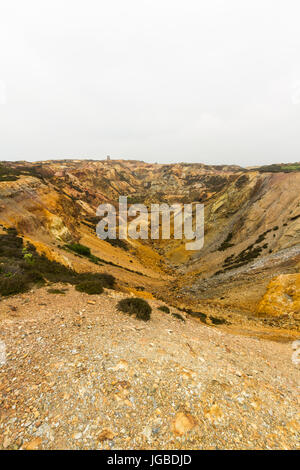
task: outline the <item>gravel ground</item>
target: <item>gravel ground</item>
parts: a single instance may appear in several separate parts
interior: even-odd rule
[[[149,301],[153,309],[151,321],[144,323],[117,311],[116,304],[125,294],[109,290],[99,296],[91,296],[77,292],[69,286],[66,295],[50,294],[44,288],[0,301],[0,339],[6,345],[6,363],[0,366],[0,448],[9,449],[241,449],[296,449],[299,441],[299,367],[291,361],[292,345],[227,334],[219,328],[208,327],[188,317],[184,322],[156,309],[162,302]]]

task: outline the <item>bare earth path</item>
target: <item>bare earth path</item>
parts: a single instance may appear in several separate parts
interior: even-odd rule
[[[299,441],[299,399],[297,387],[299,383],[299,370],[291,359],[291,345],[231,335],[219,329],[205,326],[192,319],[183,322],[156,309],[162,302],[150,301],[153,308],[151,322],[144,323],[116,311],[116,304],[122,293],[108,291],[99,297],[82,294],[69,287],[66,295],[50,295],[46,288],[0,301],[0,340],[6,344],[7,362],[0,366],[0,448],[13,449],[95,449],[296,449]]]

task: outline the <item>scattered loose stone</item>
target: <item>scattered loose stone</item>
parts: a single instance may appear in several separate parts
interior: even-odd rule
[[[98,439],[98,441],[101,442],[107,440],[112,440],[117,435],[109,429],[107,428],[106,428],[99,434]]]
[[[19,315],[12,318],[8,306],[13,301],[0,300],[0,339],[6,346],[6,362],[0,366],[0,449],[128,449],[297,449],[299,445],[298,398],[299,368],[292,362],[292,344],[279,343],[235,335],[207,326],[187,316],[185,324],[158,310],[160,302],[151,299],[152,314],[150,322],[142,325],[137,319],[119,313],[116,308],[118,300],[108,295],[101,296],[101,303],[87,305],[87,297],[70,286],[65,295],[52,299],[49,306],[47,287],[14,297],[13,303]],[[73,325],[80,322],[80,328]]]
[[[36,438],[24,444],[23,443],[22,450],[37,450],[40,446],[42,442],[42,439],[40,437],[36,437]]]
[[[181,436],[190,431],[196,426],[196,420],[189,414],[181,412],[177,413],[177,414],[173,423],[172,429],[174,433]]]

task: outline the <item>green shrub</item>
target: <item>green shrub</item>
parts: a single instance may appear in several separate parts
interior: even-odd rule
[[[67,244],[66,247],[78,254],[89,257],[91,254],[90,248],[89,248],[86,246],[79,243],[74,243],[70,244]]]
[[[33,270],[29,270],[31,271],[24,273],[24,277],[26,278],[27,282],[32,283],[43,283],[45,282],[43,277],[41,273],[37,271]]]
[[[94,273],[94,278],[101,283],[102,283],[102,286],[109,289],[113,289],[115,285],[115,278],[113,275],[105,273]]]
[[[266,234],[266,232],[259,235],[259,236],[256,240],[254,244],[258,244],[262,242],[265,238]]]
[[[297,161],[296,163],[288,164],[274,164],[262,166],[258,168],[258,171],[263,172],[274,172],[272,173],[281,172],[286,172],[284,173],[295,172],[300,171],[300,165]]]
[[[115,277],[112,275],[105,273],[82,273],[79,275],[82,281],[96,281],[104,287],[110,289],[114,289],[115,283]]]
[[[217,325],[225,324],[227,323],[225,319],[218,318],[216,317],[211,316],[209,317],[212,323],[212,324]]]
[[[218,251],[224,251],[229,248],[235,245],[231,243],[230,242],[233,236],[232,232],[230,232],[227,236],[226,238],[222,243],[218,249]]]
[[[161,306],[157,308],[159,309],[157,310],[159,310],[166,313],[170,313],[170,311],[169,307],[165,306]]]
[[[34,264],[34,262],[33,255],[30,253],[26,253],[25,251],[24,256],[24,261],[28,263],[29,264]]]
[[[97,287],[88,286],[89,289],[96,289],[97,293],[101,293],[104,287],[113,289],[115,285],[115,277],[106,273],[79,273],[55,261],[51,261],[43,254],[38,254],[34,246],[29,243],[24,247],[22,238],[17,236],[17,232],[15,228],[4,229],[5,233],[0,235],[0,281],[1,285],[0,294],[5,295],[9,295],[27,290],[34,284],[40,284],[45,282],[45,280],[55,283],[60,282],[74,285],[86,282],[93,282]],[[83,247],[83,251],[88,252],[83,245],[76,244]]]
[[[120,300],[117,307],[119,311],[121,311],[130,315],[135,314],[137,319],[139,319],[145,321],[149,321],[152,309],[146,300],[139,298],[128,298]]]
[[[20,166],[19,166],[15,168],[12,166],[5,164],[0,164],[0,181],[15,181],[22,175],[30,175],[38,178],[42,178],[39,172],[40,167]]]
[[[0,280],[0,293],[3,297],[4,296],[12,295],[25,292],[29,289],[29,284],[27,280],[24,276],[20,274],[17,274],[9,277],[2,277]]]
[[[42,255],[35,255],[33,264],[29,264],[24,261],[21,262],[20,265],[24,271],[26,271],[30,276],[33,273],[39,273],[44,277],[51,282],[60,282],[74,284],[81,280],[80,275],[71,269],[55,261],[50,261],[46,256]]]
[[[266,231],[264,234],[261,234],[254,244],[250,245],[245,249],[235,256],[231,254],[231,257],[226,258],[222,266],[226,269],[216,272],[215,274],[223,273],[230,270],[243,266],[249,263],[255,259],[261,254],[262,250],[268,246],[266,243],[263,247],[257,246],[253,246],[257,243],[263,240],[265,236]]]
[[[127,243],[123,240],[118,238],[116,239],[110,239],[108,238],[104,240],[109,243],[113,246],[116,247],[118,247],[126,251],[129,251],[129,247]]]
[[[103,285],[103,287],[105,287],[109,289],[113,289],[115,284],[115,278],[113,275],[105,273],[101,273],[98,278],[98,275],[97,278],[102,281]]]
[[[185,318],[181,315],[177,313],[172,313],[172,316],[179,320],[183,321],[184,322],[185,322]]]
[[[188,314],[195,318],[198,318],[201,322],[206,323],[207,317],[207,315],[206,314],[201,312],[197,312],[189,311]]]
[[[240,176],[235,182],[235,186],[238,188],[240,188],[244,186],[248,181],[248,176],[244,175]]]
[[[103,287],[101,283],[97,281],[83,281],[79,283],[75,286],[75,290],[86,293],[90,295],[100,294],[103,293]]]

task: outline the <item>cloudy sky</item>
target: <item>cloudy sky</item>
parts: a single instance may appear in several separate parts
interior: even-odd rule
[[[104,158],[109,154],[113,158],[137,159],[155,162],[174,162],[178,161],[251,165],[275,162],[300,161],[300,0],[125,0],[0,0],[0,160],[40,160],[54,158]]]

